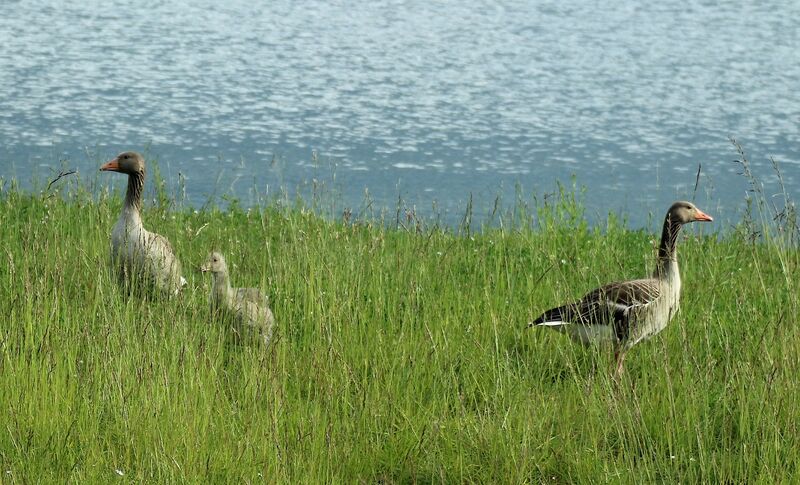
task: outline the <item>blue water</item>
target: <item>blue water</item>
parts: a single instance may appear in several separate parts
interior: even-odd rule
[[[589,217],[601,217],[609,211],[627,214],[635,226],[647,223],[650,212],[660,216],[672,199],[693,197],[707,212],[733,218],[743,209],[747,181],[739,175],[729,136],[741,141],[769,195],[778,190],[769,156],[779,163],[788,192],[797,199],[800,191],[800,2],[791,0],[752,5],[723,1],[571,1],[537,2],[419,1],[321,2],[315,1],[229,2],[177,1],[107,2],[3,1],[0,8],[0,177],[27,180],[35,173],[44,177],[61,167],[77,168],[82,178],[122,185],[121,177],[96,173],[98,162],[130,148],[157,159],[172,188],[184,182],[188,203],[199,205],[226,191],[248,204],[281,188],[308,192],[315,179],[338,194],[339,206],[363,210],[366,188],[374,206],[394,209],[399,197],[422,214],[437,212],[455,221],[472,193],[477,214],[489,212],[496,197],[512,205],[516,186],[528,197],[554,192],[557,180],[584,186]],[[703,168],[697,192],[693,192],[699,163]]]

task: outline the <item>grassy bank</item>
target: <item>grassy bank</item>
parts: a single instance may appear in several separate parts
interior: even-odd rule
[[[0,196],[0,481],[10,483],[65,481],[90,482],[283,482],[287,483],[524,482],[777,482],[800,473],[800,380],[799,287],[800,253],[758,215],[728,234],[712,234],[713,227],[688,227],[679,245],[684,280],[682,312],[660,336],[631,350],[621,386],[610,381],[611,356],[603,349],[583,349],[552,331],[524,329],[529,317],[606,281],[643,275],[652,268],[655,234],[627,230],[612,221],[600,229],[588,228],[571,199],[538,207],[499,228],[480,231],[417,229],[412,216],[391,228],[365,221],[325,221],[300,208],[168,210],[166,203],[145,205],[144,224],[169,238],[183,262],[188,289],[178,300],[146,302],[123,297],[108,269],[109,233],[121,206],[121,194],[91,196],[79,190],[56,197],[25,194],[7,186]],[[277,339],[267,351],[226,345],[224,328],[209,320],[208,281],[196,269],[212,247],[227,253],[234,284],[266,288],[278,321]]]

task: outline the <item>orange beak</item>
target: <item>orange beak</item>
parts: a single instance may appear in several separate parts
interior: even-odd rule
[[[114,158],[101,166],[99,171],[119,171],[119,163],[118,158]]]
[[[706,221],[710,222],[713,221],[713,218],[699,209],[696,209],[695,218],[696,221]]]

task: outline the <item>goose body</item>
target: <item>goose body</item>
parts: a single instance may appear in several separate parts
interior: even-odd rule
[[[112,230],[111,237],[111,249],[112,261],[118,272],[122,283],[126,286],[132,286],[136,289],[149,287],[153,287],[159,292],[171,295],[177,294],[186,281],[181,275],[181,265],[168,240],[160,235],[146,230],[143,225],[141,215],[141,198],[144,184],[145,170],[144,159],[136,152],[125,152],[103,165],[100,170],[124,173],[128,175],[128,186],[122,211]]]
[[[219,317],[231,319],[232,329],[237,340],[243,341],[256,339],[267,345],[271,342],[275,321],[274,317],[269,305],[268,297],[261,291],[255,288],[232,288],[228,270],[223,254],[212,252],[207,262],[201,267],[201,272],[212,272],[212,288],[210,298],[212,314]]]
[[[575,340],[585,344],[605,342],[614,345],[617,363],[616,372],[621,374],[624,357],[627,351],[641,341],[649,338],[663,330],[679,310],[681,283],[676,251],[677,235],[684,224],[697,221],[712,221],[713,219],[689,202],[678,201],[671,206],[665,218],[655,271],[652,277],[611,283],[591,291],[578,300],[546,311],[528,326],[544,326],[565,333]]]

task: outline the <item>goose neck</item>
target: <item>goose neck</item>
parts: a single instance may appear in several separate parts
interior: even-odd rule
[[[230,283],[228,274],[224,272],[215,272],[213,275],[213,286],[212,290],[217,301],[227,301],[230,297],[232,293],[232,288]]]
[[[145,177],[143,172],[136,172],[128,175],[128,183],[126,195],[124,203],[124,208],[129,211],[134,211],[138,213],[140,211],[142,203],[142,195],[144,184],[144,179]]]
[[[673,266],[677,266],[677,243],[678,235],[681,229],[682,225],[679,221],[672,219],[668,214],[664,222],[661,239],[658,251],[657,269],[656,270],[657,275],[666,275]]]

